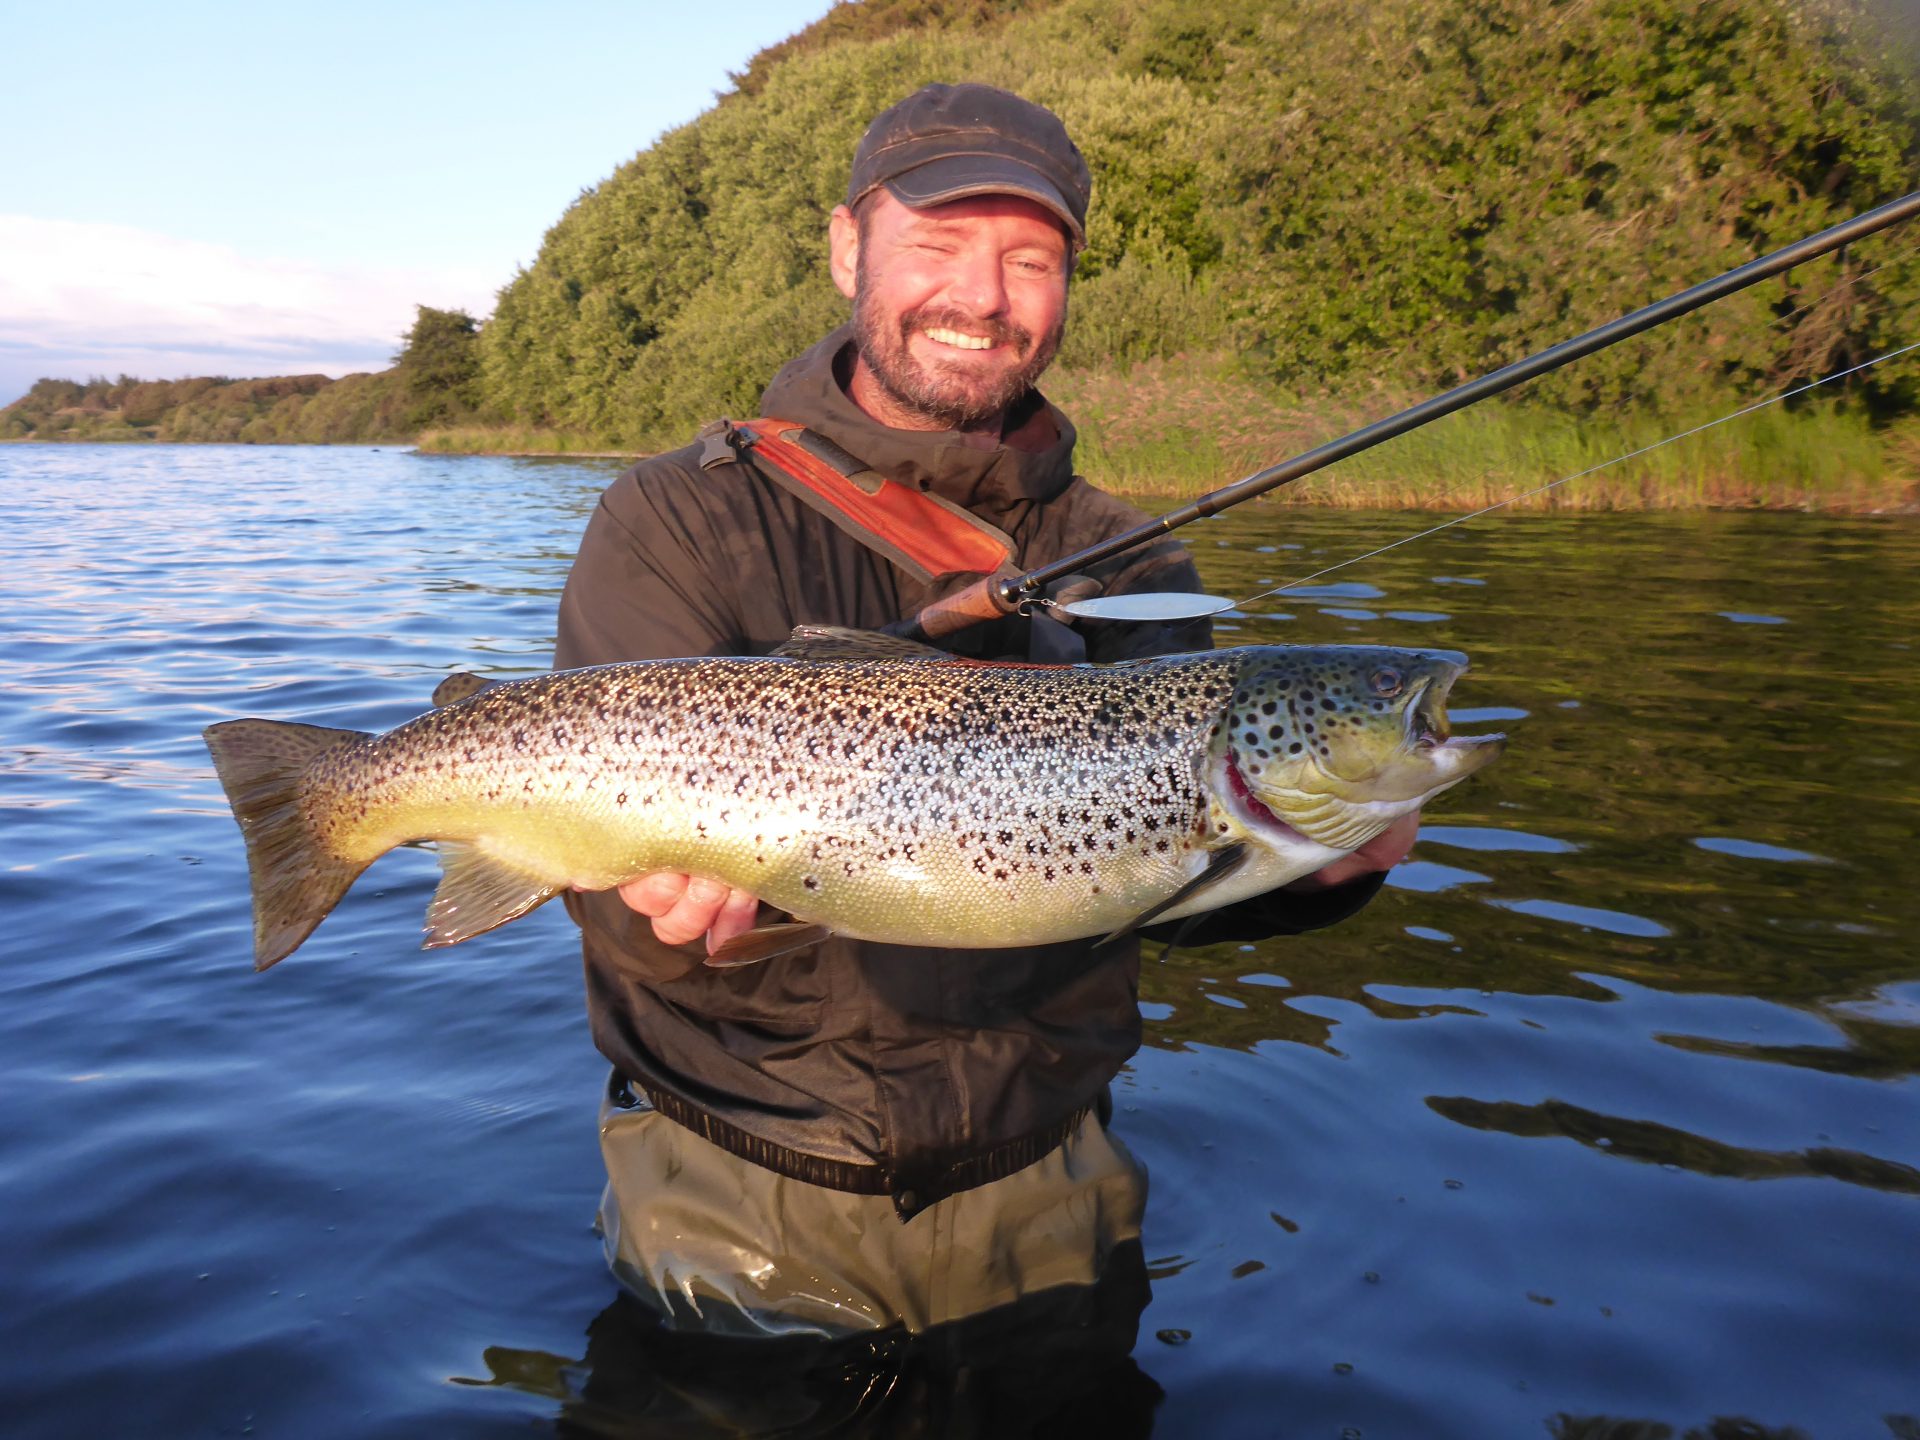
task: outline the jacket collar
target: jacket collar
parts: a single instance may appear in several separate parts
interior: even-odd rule
[[[1054,498],[1071,483],[1075,429],[1065,415],[1035,390],[1015,408],[1009,433],[1013,441],[988,449],[962,443],[956,433],[901,430],[881,424],[855,405],[844,387],[853,370],[854,342],[851,325],[841,327],[782,368],[762,396],[760,415],[801,423],[825,435],[878,472],[901,483],[924,489],[990,518],[1020,507]]]

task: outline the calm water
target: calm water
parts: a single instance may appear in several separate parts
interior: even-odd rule
[[[1909,873],[1920,823],[1920,525],[1793,515],[1487,520],[1343,572],[1222,638],[1447,644],[1475,658],[1454,715],[1514,737],[1501,764],[1437,804],[1420,848],[1363,916],[1321,935],[1181,954],[1145,967],[1148,1044],[1119,1084],[1120,1129],[1155,1177],[1146,1241],[1155,1284],[1135,1358],[1163,1391],[1156,1436],[1663,1436],[1738,1418],[1740,1436],[1920,1436],[1920,889]],[[588,1226],[601,1180],[592,1116],[605,1069],[588,1042],[572,931],[557,907],[449,952],[413,949],[436,870],[424,852],[389,856],[290,963],[254,975],[242,848],[197,736],[213,720],[251,713],[381,730],[417,712],[447,669],[542,669],[559,585],[590,503],[616,467],[333,449],[0,447],[0,1216],[0,1430],[9,1435],[455,1436],[549,1432],[588,1376],[587,1331],[615,1294]],[[1246,509],[1198,528],[1194,546],[1212,585],[1241,594],[1414,529],[1409,517]],[[712,1434],[688,1419],[644,1434]]]

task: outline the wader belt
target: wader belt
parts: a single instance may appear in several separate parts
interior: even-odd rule
[[[824,436],[794,422],[763,418],[739,422],[724,420],[702,432],[701,468],[742,460],[748,453],[764,463],[756,468],[867,547],[877,552],[924,585],[948,573],[990,574],[1010,564],[1014,544],[1004,532],[959,505],[880,474]]]
[[[745,1132],[671,1094],[632,1082],[615,1071],[609,1079],[609,1098],[616,1107],[631,1109],[641,1093],[656,1111],[734,1155],[790,1179],[851,1194],[890,1195],[903,1222],[947,1196],[1001,1179],[1038,1161],[1060,1146],[1089,1112],[1100,1112],[1104,1123],[1111,1102],[1083,1105],[1055,1124],[943,1165],[939,1161],[894,1172],[878,1165],[858,1165],[794,1151]]]

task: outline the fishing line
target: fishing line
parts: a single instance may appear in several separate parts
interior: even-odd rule
[[[1840,380],[1920,348],[1919,340],[1857,365],[1761,401],[1569,475],[1515,495],[1298,578],[1234,602],[1234,609],[1240,610],[1257,601],[1293,589],[1337,571],[1494,512],[1522,500],[1550,491],[1563,485],[1792,398],[1829,383]]]

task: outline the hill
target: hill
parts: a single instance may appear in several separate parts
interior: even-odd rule
[[[1920,169],[1920,86],[1868,0],[967,0],[862,0],[755,57],[717,104],[584,192],[548,232],[536,259],[504,285],[493,318],[442,347],[458,364],[406,382],[410,406],[360,393],[353,423],[417,421],[437,447],[658,449],[682,443],[713,415],[750,413],[772,371],[845,315],[826,273],[823,231],[862,126],[887,104],[929,80],[978,79],[1020,90],[1062,114],[1096,175],[1089,244],[1074,282],[1070,334],[1048,388],[1081,408],[1090,474],[1179,491],[1221,482],[1306,441],[1501,364],[1913,188]],[[1920,309],[1915,236],[1895,232],[1813,264],[1530,386],[1519,401],[1461,416],[1433,442],[1489,456],[1501,481],[1716,413],[1896,347]],[[1734,461],[1703,456],[1678,487],[1691,499],[1768,501],[1814,491],[1897,500],[1920,458],[1920,363],[1905,362],[1820,393],[1770,445]],[[1429,446],[1370,472],[1401,496],[1445,455]],[[243,424],[302,439],[321,392]]]
[[[410,440],[428,426],[470,422],[487,416],[478,387],[477,322],[465,313],[420,306],[390,370],[335,379],[319,374],[249,379],[201,377],[171,381],[42,379],[21,399],[0,409],[0,439],[254,443],[343,443]]]
[[[1913,85],[1884,60],[1884,35],[1859,5],[1768,0],[1636,0],[1603,6],[1556,0],[1285,0],[1083,0],[994,5],[983,1],[916,25],[924,6],[846,5],[745,73],[736,92],[584,194],[549,232],[537,259],[507,285],[480,341],[487,396],[520,423],[585,431],[641,449],[679,443],[707,417],[749,410],[770,371],[844,313],[825,271],[822,228],[865,120],[922,82],[963,77],[1004,84],[1057,109],[1087,154],[1097,181],[1063,368],[1091,372],[1179,354],[1231,357],[1238,373],[1297,391],[1430,390],[1494,366],[1912,188],[1920,160],[1920,108]],[[1626,406],[1673,415],[1793,382],[1889,347],[1920,299],[1912,238],[1894,236],[1762,287],[1536,387],[1533,400],[1578,415]],[[1881,416],[1920,406],[1920,371],[1861,385],[1855,399]]]

